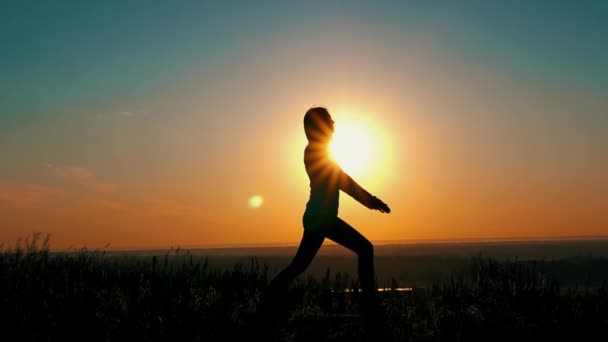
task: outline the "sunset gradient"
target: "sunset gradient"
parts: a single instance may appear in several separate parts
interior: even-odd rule
[[[374,5],[351,2],[308,3],[266,2],[218,3],[120,2],[3,4],[0,10],[0,36],[3,42],[0,75],[0,241],[9,244],[36,231],[51,234],[51,247],[151,248],[298,243],[302,232],[302,215],[310,188],[302,159],[306,141],[301,120],[308,107],[326,106],[334,118],[337,138],[342,124],[364,127],[370,139],[369,163],[350,174],[362,186],[385,201],[393,209],[389,216],[370,211],[342,193],[339,215],[373,242],[411,240],[591,237],[608,236],[608,6],[603,2],[478,2],[467,6],[453,2],[387,2]]]

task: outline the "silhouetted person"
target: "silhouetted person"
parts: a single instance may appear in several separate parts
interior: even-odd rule
[[[347,223],[338,217],[339,195],[340,190],[344,191],[366,207],[390,214],[390,208],[382,201],[365,190],[340,168],[328,155],[328,150],[334,129],[334,122],[326,108],[316,107],[308,110],[304,117],[304,128],[308,143],[304,152],[304,163],[310,182],[310,197],[303,218],[303,224],[304,230],[302,239],[296,254],[291,263],[274,278],[265,290],[264,296],[267,301],[276,303],[284,300],[289,285],[295,278],[306,270],[321,246],[325,238],[329,238],[335,242],[355,252],[358,256],[358,268],[359,278],[365,301],[364,306],[368,309],[375,304],[375,282],[372,244],[362,235]]]

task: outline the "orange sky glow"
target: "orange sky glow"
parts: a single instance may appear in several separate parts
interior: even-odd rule
[[[569,237],[608,236],[608,160],[606,156],[608,99],[596,92],[531,78],[526,72],[474,62],[437,37],[416,33],[408,35],[362,23],[341,23],[274,33],[257,42],[241,42],[220,59],[193,67],[187,75],[167,81],[153,90],[94,102],[66,101],[48,109],[48,116],[1,131],[0,138],[0,242],[10,245],[36,231],[50,233],[52,248],[82,247],[155,248],[298,243],[302,232],[301,220],[309,190],[302,157],[306,143],[302,123],[304,113],[312,106],[323,105],[334,115],[336,131],[349,126],[367,133],[370,150],[352,154],[370,159],[350,173],[358,183],[392,207],[390,215],[368,210],[342,192],[339,215],[373,242],[415,240]]]

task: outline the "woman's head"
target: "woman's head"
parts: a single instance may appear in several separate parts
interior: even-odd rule
[[[304,117],[304,128],[306,136],[309,141],[324,142],[329,142],[334,131],[334,123],[327,109],[323,107],[313,107],[307,111]]]

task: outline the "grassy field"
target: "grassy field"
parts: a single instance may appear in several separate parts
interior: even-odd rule
[[[255,335],[262,340],[293,341],[362,341],[369,338],[359,317],[359,293],[346,290],[359,288],[352,274],[327,270],[321,275],[309,274],[300,277],[290,289],[286,313],[269,321],[258,313],[260,292],[273,274],[272,268],[255,257],[229,266],[215,267],[212,258],[193,255],[187,251],[174,250],[156,255],[124,256],[83,249],[71,252],[50,253],[47,242],[36,235],[13,249],[4,248],[0,253],[0,326],[3,336],[16,336],[15,341],[62,341],[75,339],[93,341],[215,341],[252,339]],[[390,291],[381,292],[383,329],[382,340],[397,341],[454,341],[489,340],[493,341],[534,340],[608,340],[608,286],[602,274],[590,273],[587,279],[564,286],[551,269],[575,264],[577,269],[608,270],[608,259],[602,257],[544,260],[519,260],[474,256],[458,259],[462,264],[457,272],[442,274],[441,280],[406,292]],[[397,288],[408,286],[395,278],[378,285]],[[412,268],[424,268],[425,264],[412,264]]]

